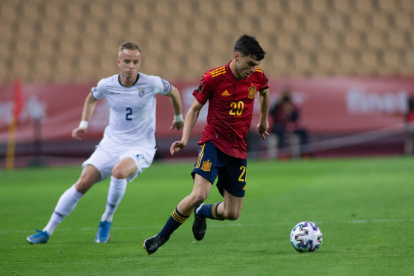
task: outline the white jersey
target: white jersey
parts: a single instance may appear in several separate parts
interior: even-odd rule
[[[138,80],[130,87],[126,87],[121,84],[120,79],[120,75],[116,75],[100,80],[96,87],[92,88],[91,93],[95,99],[107,98],[110,108],[110,112],[109,125],[105,128],[104,137],[100,144],[107,142],[115,146],[126,147],[136,147],[155,148],[155,137],[156,113],[156,94],[167,95],[171,90],[171,85],[166,81],[157,76],[152,76],[140,73],[138,73]]]

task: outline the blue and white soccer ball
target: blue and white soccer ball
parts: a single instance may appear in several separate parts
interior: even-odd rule
[[[323,239],[323,235],[319,228],[314,222],[304,221],[299,223],[292,229],[290,237],[291,242],[294,248],[299,252],[313,252],[319,249]]]

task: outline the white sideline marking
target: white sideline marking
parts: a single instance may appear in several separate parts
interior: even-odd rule
[[[362,220],[336,221],[313,221],[317,224],[345,223],[353,224],[362,223],[372,223],[395,222],[401,222],[414,221],[414,217],[410,219],[384,219]],[[236,223],[224,224],[226,223],[214,224],[209,224],[208,227],[240,227],[247,226],[252,227],[263,226],[286,225],[290,225],[294,226],[298,222],[276,222],[274,223],[245,223],[247,224]],[[151,229],[162,229],[163,226],[143,226],[137,227],[130,226],[126,227],[113,227],[110,229],[121,230],[128,230]],[[58,228],[54,231],[96,231],[97,227],[87,227],[85,228]],[[0,231],[0,234],[23,233],[31,233],[35,230],[9,230],[7,231]]]

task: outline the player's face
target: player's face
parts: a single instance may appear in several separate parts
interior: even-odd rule
[[[141,54],[139,50],[132,50],[124,49],[119,53],[119,57],[117,60],[118,66],[121,70],[121,74],[125,76],[126,77],[133,77],[137,75],[140,67],[141,61]]]
[[[241,79],[246,79],[254,72],[255,72],[256,67],[261,63],[255,59],[251,56],[243,56],[236,52],[235,55],[236,65],[235,67],[237,72],[239,76],[235,76]]]

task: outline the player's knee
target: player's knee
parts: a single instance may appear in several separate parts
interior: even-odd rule
[[[92,187],[94,183],[90,183],[92,182],[86,177],[82,177],[82,175],[77,182],[75,184],[75,189],[80,193],[84,194]]]
[[[121,167],[116,166],[116,167],[113,168],[112,172],[112,176],[117,179],[124,179],[128,177],[127,170]]]
[[[198,195],[194,195],[193,194],[191,203],[192,207],[196,207],[203,203],[207,197],[207,196],[200,194],[196,194]]]
[[[240,217],[240,213],[239,211],[235,211],[225,210],[224,213],[224,218],[227,220],[236,220]]]

